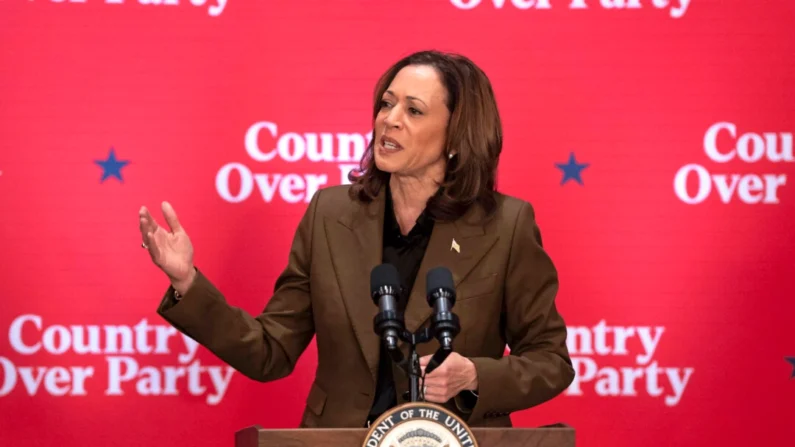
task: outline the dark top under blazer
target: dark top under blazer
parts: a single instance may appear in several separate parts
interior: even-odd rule
[[[397,308],[399,312],[403,313],[415,281],[435,223],[425,210],[419,215],[412,229],[404,236],[394,214],[390,189],[387,185],[385,195],[382,261],[394,265],[398,272],[402,288],[397,301]],[[379,362],[374,401],[368,418],[368,422],[373,422],[383,413],[398,404],[392,368],[392,361],[382,341],[379,356]],[[373,306],[373,315],[378,310]]]
[[[348,184],[321,189],[314,195],[296,231],[286,267],[276,282],[273,294],[262,313],[255,317],[229,303],[201,271],[179,303],[172,300],[173,289],[169,286],[157,312],[180,331],[190,336],[237,370],[256,381],[272,381],[289,375],[308,344],[316,335],[318,360],[315,380],[310,387],[300,427],[363,427],[375,398],[380,342],[371,325],[376,308],[369,297],[369,271],[382,262],[385,192],[368,205],[348,198]],[[425,299],[425,275],[430,268],[444,266],[452,271],[458,298],[454,308],[463,328],[453,344],[456,352],[474,361],[479,384],[477,404],[471,409],[464,408],[456,398],[444,405],[473,426],[511,426],[510,413],[535,406],[560,394],[573,381],[574,373],[566,346],[566,327],[554,304],[558,286],[557,271],[543,247],[530,203],[498,193],[496,214],[485,224],[479,222],[483,212],[476,206],[456,222],[436,222],[414,283],[405,312],[406,329],[412,332],[429,324],[432,311]],[[409,386],[406,376],[393,368],[398,405]],[[439,347],[436,341],[418,346],[419,356],[430,355]],[[506,344],[512,349],[510,355],[503,357]],[[451,248],[454,239],[460,250]],[[262,404],[278,406],[274,401]]]

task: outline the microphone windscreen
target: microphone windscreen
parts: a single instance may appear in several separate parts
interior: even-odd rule
[[[445,267],[437,267],[428,271],[426,278],[426,294],[428,295],[440,288],[446,289],[450,291],[454,291],[454,280],[451,271]]]
[[[382,286],[390,286],[399,291],[400,285],[400,278],[397,270],[394,265],[385,263],[377,266],[372,269],[370,277],[371,296],[377,292]]]

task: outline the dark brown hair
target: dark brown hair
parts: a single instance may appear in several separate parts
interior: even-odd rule
[[[454,220],[464,215],[473,204],[479,204],[484,210],[487,217],[497,208],[495,194],[497,165],[502,146],[502,126],[491,84],[485,73],[465,56],[435,51],[422,51],[410,55],[400,60],[388,69],[379,79],[374,92],[373,122],[379,113],[382,96],[399,71],[406,66],[421,65],[433,67],[439,74],[447,93],[446,104],[450,114],[447,130],[445,155],[455,152],[455,156],[448,160],[444,179],[439,193],[429,199],[426,206],[427,213],[436,220]],[[350,171],[348,178],[352,183],[349,191],[352,198],[367,202],[372,201],[387,184],[390,174],[377,168],[374,156],[375,128],[372,139],[361,159],[359,170]]]

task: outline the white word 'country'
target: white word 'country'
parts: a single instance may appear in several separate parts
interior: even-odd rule
[[[107,372],[107,384],[105,395],[120,396],[134,389],[140,396],[177,396],[182,389],[195,396],[206,395],[206,403],[216,405],[222,400],[233,376],[233,369],[228,366],[204,366],[196,356],[199,347],[198,343],[170,326],[149,324],[145,318],[134,326],[118,325],[49,325],[45,327],[41,315],[25,314],[15,318],[9,327],[8,338],[13,350],[26,357],[32,356],[78,354],[82,359],[86,356],[103,355]],[[87,394],[85,382],[96,375],[95,366],[62,365],[54,366],[37,366],[17,365],[8,358],[0,355],[0,371],[2,378],[0,385],[0,397],[8,395],[20,384],[31,397],[42,391],[55,396],[82,396]],[[176,358],[178,365],[162,365],[154,366],[140,365],[141,355],[170,355],[169,340],[176,335],[180,335],[181,348]],[[210,387],[201,384],[204,377],[208,379]]]

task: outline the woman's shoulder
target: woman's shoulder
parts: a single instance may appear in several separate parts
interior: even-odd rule
[[[494,192],[497,203],[497,209],[510,213],[516,213],[524,207],[532,207],[529,201],[526,200],[517,196],[510,195],[500,192]]]
[[[351,185],[341,185],[327,186],[316,191],[311,200],[310,208],[313,206],[316,213],[326,214],[338,216],[343,214],[355,212],[361,205],[358,201],[352,198],[349,193]]]
[[[500,229],[497,231],[503,231],[510,234],[521,243],[526,243],[541,246],[542,241],[536,215],[536,210],[529,200],[514,196],[498,193],[496,197],[497,201],[496,215],[501,216],[497,219],[500,223]]]
[[[464,215],[454,222],[459,229],[466,228],[465,233],[516,235],[521,228],[531,228],[535,226],[535,210],[529,201],[519,197],[497,192],[494,192],[492,205],[488,207],[478,203],[470,207]]]
[[[504,223],[514,226],[517,222],[528,218],[533,219],[535,215],[534,207],[529,200],[499,192],[495,192],[496,207],[493,214],[496,219]]]
[[[343,184],[345,185],[340,185],[326,186],[319,189],[313,197],[313,201],[316,197],[318,201],[318,206],[322,206],[346,204],[352,202],[349,196],[349,192],[351,185]]]

